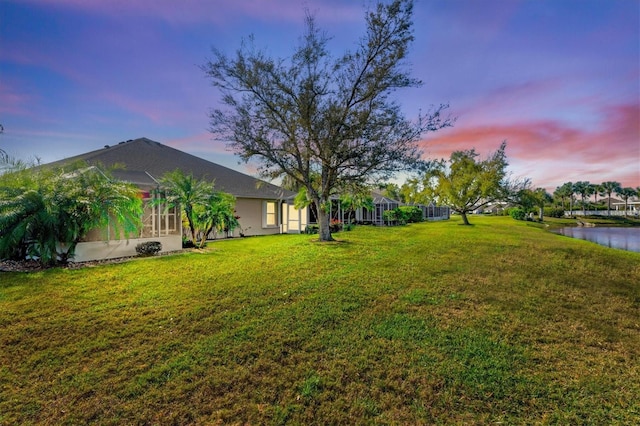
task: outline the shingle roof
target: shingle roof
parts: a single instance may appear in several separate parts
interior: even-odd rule
[[[146,187],[153,184],[153,179],[158,180],[166,173],[179,169],[186,173],[192,173],[197,179],[215,181],[215,189],[230,193],[236,197],[243,198],[278,199],[292,196],[296,193],[284,190],[277,186],[231,169],[211,162],[146,138],[140,138],[71,157],[48,164],[48,166],[58,166],[79,161],[83,161],[93,165],[109,167],[116,165],[123,165],[125,170],[116,170],[113,175],[120,179]]]
[[[385,196],[381,193],[377,191],[372,191],[371,195],[373,199],[373,203],[376,204],[402,204],[401,202],[390,198]]]

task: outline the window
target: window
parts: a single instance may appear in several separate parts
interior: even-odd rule
[[[263,227],[267,228],[268,227],[278,227],[278,214],[277,207],[278,205],[276,201],[265,201],[263,204]]]

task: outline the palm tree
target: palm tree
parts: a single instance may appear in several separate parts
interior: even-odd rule
[[[132,233],[138,231],[142,212],[142,202],[137,188],[133,185],[114,181],[105,174],[94,168],[82,167],[75,169],[70,173],[62,169],[22,170],[3,175],[0,184],[0,258],[10,258],[22,260],[27,256],[35,257],[43,264],[65,263],[73,257],[78,243],[90,230],[100,227],[106,229],[110,226],[117,232]]]
[[[536,188],[533,192],[533,199],[539,211],[539,220],[543,222],[544,216],[544,207],[546,203],[552,202],[552,196],[543,188]]]
[[[374,208],[373,199],[368,191],[363,190],[359,191],[346,193],[340,196],[340,201],[342,209],[347,213],[348,226],[351,227],[352,223],[352,217],[355,212],[358,208],[363,208],[370,211]]]
[[[134,185],[113,179],[108,173],[93,167],[87,167],[63,175],[59,186],[62,190],[59,200],[55,200],[59,209],[59,216],[61,221],[57,237],[59,242],[63,242],[67,252],[59,253],[63,264],[74,255],[76,246],[87,233],[93,229],[102,229],[107,233],[113,230],[116,238],[138,233],[142,225],[141,220],[143,209],[143,204],[139,189]]]
[[[611,211],[611,196],[613,192],[617,192],[621,189],[621,185],[619,182],[611,181],[606,181],[601,184],[602,191],[601,195],[606,195],[608,198],[608,214],[610,217]]]
[[[160,181],[161,188],[165,193],[166,199],[162,201],[167,203],[168,207],[180,206],[188,224],[191,235],[191,241],[195,246],[197,237],[196,226],[197,218],[194,209],[197,205],[207,205],[213,193],[214,182],[208,182],[194,178],[193,174],[185,175],[183,171],[176,169],[175,171],[165,174]]]
[[[586,207],[585,198],[587,198],[591,195],[593,190],[593,186],[587,181],[579,181],[574,184],[574,192],[580,195],[583,209],[583,215],[586,215]]]
[[[602,191],[602,186],[599,184],[592,184],[592,193],[594,196],[594,204],[598,205],[598,196]]]
[[[636,195],[637,193],[635,189],[630,187],[624,187],[626,188],[621,188],[615,193],[621,197],[625,204],[624,209],[624,213],[626,217],[627,214],[627,210],[628,202],[629,198],[630,198]]]
[[[564,210],[565,202],[565,198],[569,198],[569,216],[573,216],[573,199],[574,201],[573,195],[575,192],[575,190],[573,182],[564,182],[561,186],[557,187],[553,194],[558,197],[562,200],[562,207]]]
[[[45,247],[55,246],[55,240],[49,241],[53,238],[51,231],[45,234],[38,231],[42,230],[46,231],[53,228],[51,216],[46,208],[46,202],[42,193],[34,189],[18,188],[0,188],[0,259],[24,260],[28,256],[39,256],[44,263],[48,263],[51,256],[46,253],[42,255],[34,252],[36,244]]]
[[[222,231],[232,232],[239,224],[235,212],[235,198],[230,194],[222,192],[213,192],[209,198],[206,204],[195,206],[196,215],[195,216],[195,223],[202,232],[202,237],[198,247],[202,248],[206,241],[207,237],[211,232]]]

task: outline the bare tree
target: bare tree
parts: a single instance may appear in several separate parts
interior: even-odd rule
[[[380,3],[366,15],[367,29],[356,50],[334,59],[328,50],[328,37],[318,29],[313,16],[307,16],[307,30],[290,59],[274,59],[255,47],[253,38],[241,45],[234,57],[228,57],[219,50],[213,49],[214,58],[202,67],[213,83],[221,92],[224,108],[211,111],[211,132],[224,141],[244,160],[259,159],[261,175],[268,178],[287,176],[307,191],[309,197],[318,208],[321,241],[332,241],[328,211],[331,196],[348,187],[359,186],[390,177],[396,172],[421,164],[421,153],[417,144],[424,132],[433,131],[452,125],[452,120],[441,115],[447,105],[441,105],[411,122],[404,117],[398,104],[389,97],[397,89],[420,86],[421,82],[411,77],[405,60],[413,37],[412,22],[413,4],[412,0],[396,0],[387,5]]]

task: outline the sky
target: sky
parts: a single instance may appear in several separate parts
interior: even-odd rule
[[[313,14],[319,27],[332,37],[330,47],[336,57],[353,50],[365,30],[364,15],[372,0],[33,0],[0,0],[0,121],[5,131],[0,136],[0,148],[17,158],[50,162],[140,137],[146,137],[203,158],[253,175],[256,164],[245,164],[209,133],[209,110],[220,106],[219,95],[200,67],[213,57],[211,47],[231,55],[250,34],[272,57],[289,58],[305,28],[305,13]],[[424,135],[420,143],[425,159],[448,158],[453,151],[474,148],[485,158],[506,139],[509,170],[514,178],[530,178],[533,186],[552,190],[567,181],[616,181],[627,187],[640,187],[640,0],[414,0],[414,42],[408,57],[412,76],[423,81],[422,87],[403,90],[397,95],[406,118],[414,118],[432,106],[445,103],[456,121],[453,127]]]

